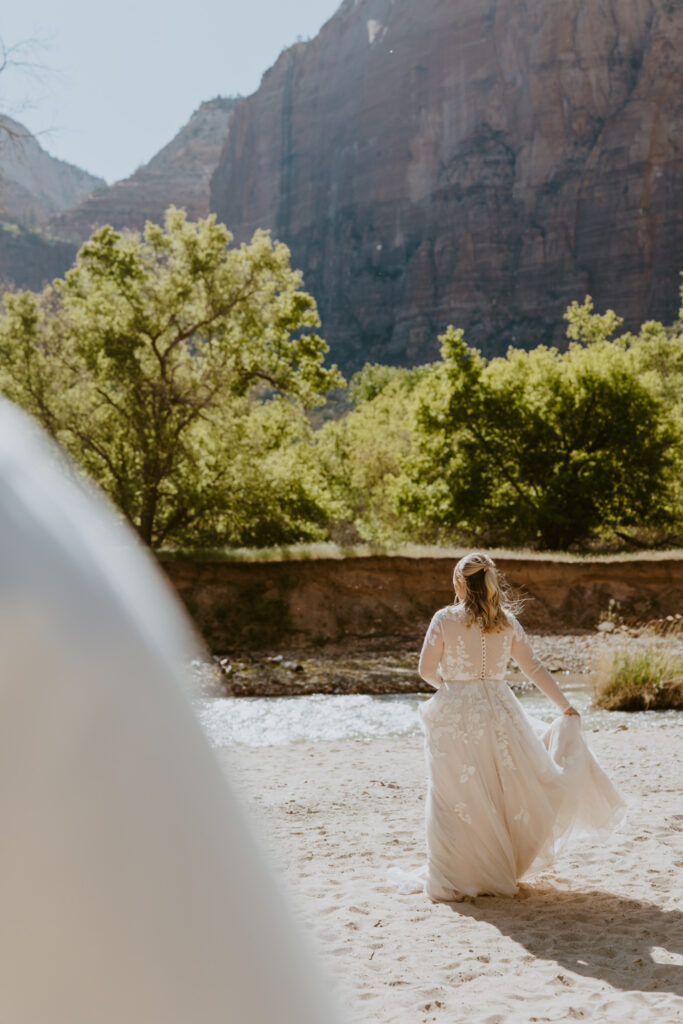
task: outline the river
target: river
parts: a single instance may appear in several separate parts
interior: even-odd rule
[[[197,700],[196,706],[203,727],[212,745],[219,747],[242,745],[253,747],[285,745],[302,741],[319,742],[344,739],[367,740],[380,737],[410,736],[420,732],[417,708],[429,696],[424,694],[370,695],[355,694],[341,695],[314,694],[306,696],[265,698],[261,697],[209,697]],[[666,720],[678,720],[679,711],[631,713],[599,710],[591,707],[592,691],[589,676],[557,673],[557,682],[580,713],[586,730],[593,731],[636,725],[655,725]],[[525,709],[534,716],[550,722],[558,713],[554,705],[534,687],[514,690]]]

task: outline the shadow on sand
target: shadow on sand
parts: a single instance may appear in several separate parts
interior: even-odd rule
[[[546,883],[538,886],[522,885],[517,899],[482,897],[451,905],[455,913],[491,924],[524,947],[535,957],[552,961],[577,974],[602,980],[616,988],[627,990],[667,992],[683,997],[683,912],[675,910],[666,911],[652,904],[601,891],[571,891],[556,889]],[[667,952],[658,954],[663,961],[672,953],[678,963],[656,963],[651,952],[657,947]]]

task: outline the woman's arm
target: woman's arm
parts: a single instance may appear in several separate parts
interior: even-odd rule
[[[513,623],[513,637],[511,649],[511,656],[525,675],[566,714],[578,714],[567,699],[535,653],[521,624],[514,618]]]
[[[439,616],[437,612],[432,619],[424,639],[419,661],[418,670],[421,677],[432,686],[438,689],[443,684],[439,666],[444,646],[443,635]]]

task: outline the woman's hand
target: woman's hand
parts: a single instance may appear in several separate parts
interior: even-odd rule
[[[580,714],[576,709],[570,706],[563,711],[564,715],[580,717]]]

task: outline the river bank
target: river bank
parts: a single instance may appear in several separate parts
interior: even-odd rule
[[[216,655],[210,684],[213,692],[226,696],[259,697],[354,693],[375,694],[434,692],[418,675],[419,636],[389,640],[377,638],[361,638],[352,643],[330,644],[321,649],[298,647],[267,651],[241,651],[235,655]],[[590,675],[601,657],[611,650],[646,642],[671,645],[683,652],[683,635],[680,628],[674,631],[678,621],[673,616],[670,622],[664,620],[645,627],[627,627],[614,625],[611,632],[588,630],[567,633],[529,632],[533,646],[551,672]],[[511,664],[509,679],[513,685],[524,685],[524,676]]]
[[[357,558],[270,562],[188,561],[159,560],[162,568],[183,601],[211,652],[239,657],[243,652],[282,653],[300,650],[316,653],[323,649],[357,650],[368,641],[376,651],[406,650],[420,641],[435,610],[453,601],[453,556],[435,557],[366,556]],[[524,605],[520,619],[527,630],[540,633],[591,632],[609,615],[633,627],[674,615],[683,608],[683,558],[673,553],[665,557],[594,559],[516,556],[500,557],[496,563]]]

